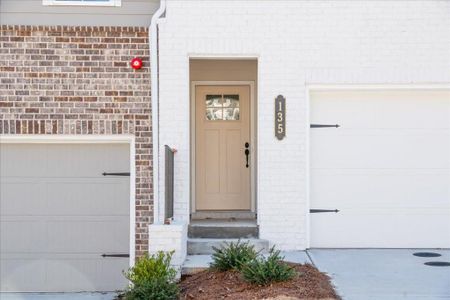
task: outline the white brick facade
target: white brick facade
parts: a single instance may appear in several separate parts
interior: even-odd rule
[[[253,57],[258,59],[258,125],[257,134],[258,146],[257,207],[260,235],[283,250],[308,248],[308,159],[307,149],[308,107],[306,93],[307,84],[381,84],[450,83],[450,1],[290,1],[286,0],[262,1],[204,1],[169,0],[167,4],[166,18],[160,21],[159,33],[160,45],[160,147],[166,144],[179,150],[175,158],[175,219],[187,221],[189,217],[190,187],[190,109],[189,57]],[[287,97],[287,137],[281,142],[274,137],[273,100],[279,93]],[[160,178],[164,178],[163,156],[160,161]],[[161,181],[161,197],[165,191]]]
[[[187,251],[187,228],[186,224],[180,223],[174,223],[169,225],[159,225],[153,224],[149,226],[149,253],[154,254],[160,251],[169,252],[174,251],[171,262],[172,266],[177,270],[179,275],[181,275],[180,271],[182,265],[185,260]]]

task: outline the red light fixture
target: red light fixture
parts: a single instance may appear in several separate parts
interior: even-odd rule
[[[133,58],[130,63],[131,67],[136,70],[141,69],[143,65],[142,59],[137,57],[135,58]]]

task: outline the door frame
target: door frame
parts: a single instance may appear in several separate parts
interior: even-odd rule
[[[311,150],[310,135],[311,137],[310,121],[312,94],[313,92],[328,91],[374,91],[385,90],[389,91],[400,90],[400,91],[409,90],[415,91],[420,90],[428,90],[432,91],[439,90],[450,90],[450,84],[442,83],[444,84],[417,84],[413,83],[397,84],[370,84],[366,83],[356,84],[317,84],[305,84],[305,92],[304,96],[306,100],[306,116],[304,126],[306,134],[306,212],[305,210],[306,217],[306,248],[311,249],[311,220],[309,211],[311,207],[311,199],[310,194],[311,180],[310,175],[311,163],[310,156]]]
[[[135,206],[135,182],[136,178],[135,159],[135,135],[63,135],[65,134],[57,135],[0,135],[0,143],[9,144],[85,144],[128,144],[130,153],[129,158],[130,176],[129,189],[130,187],[129,204],[129,222],[130,226],[129,233],[129,266],[133,267],[135,263],[135,255],[136,251],[135,244],[136,215]]]
[[[196,213],[196,202],[195,204],[196,192],[195,188],[196,182],[196,149],[195,145],[196,141],[196,127],[195,125],[196,121],[195,117],[196,107],[196,86],[213,86],[217,85],[230,86],[249,86],[250,90],[250,149],[251,153],[250,160],[250,193],[251,207],[250,212],[256,213],[256,192],[257,152],[256,125],[257,119],[255,97],[255,81],[191,81],[190,112],[190,165],[191,163],[190,172],[190,213]]]

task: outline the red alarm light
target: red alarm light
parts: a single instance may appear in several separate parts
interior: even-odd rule
[[[142,59],[135,57],[137,58],[133,58],[130,63],[132,68],[136,70],[139,69],[141,69],[143,65]]]

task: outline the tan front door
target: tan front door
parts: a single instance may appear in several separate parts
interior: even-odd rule
[[[251,157],[250,144],[250,86],[196,86],[196,133],[195,157],[196,165],[196,195],[195,199],[196,210],[251,210],[250,183]],[[245,155],[247,149],[249,154]]]

